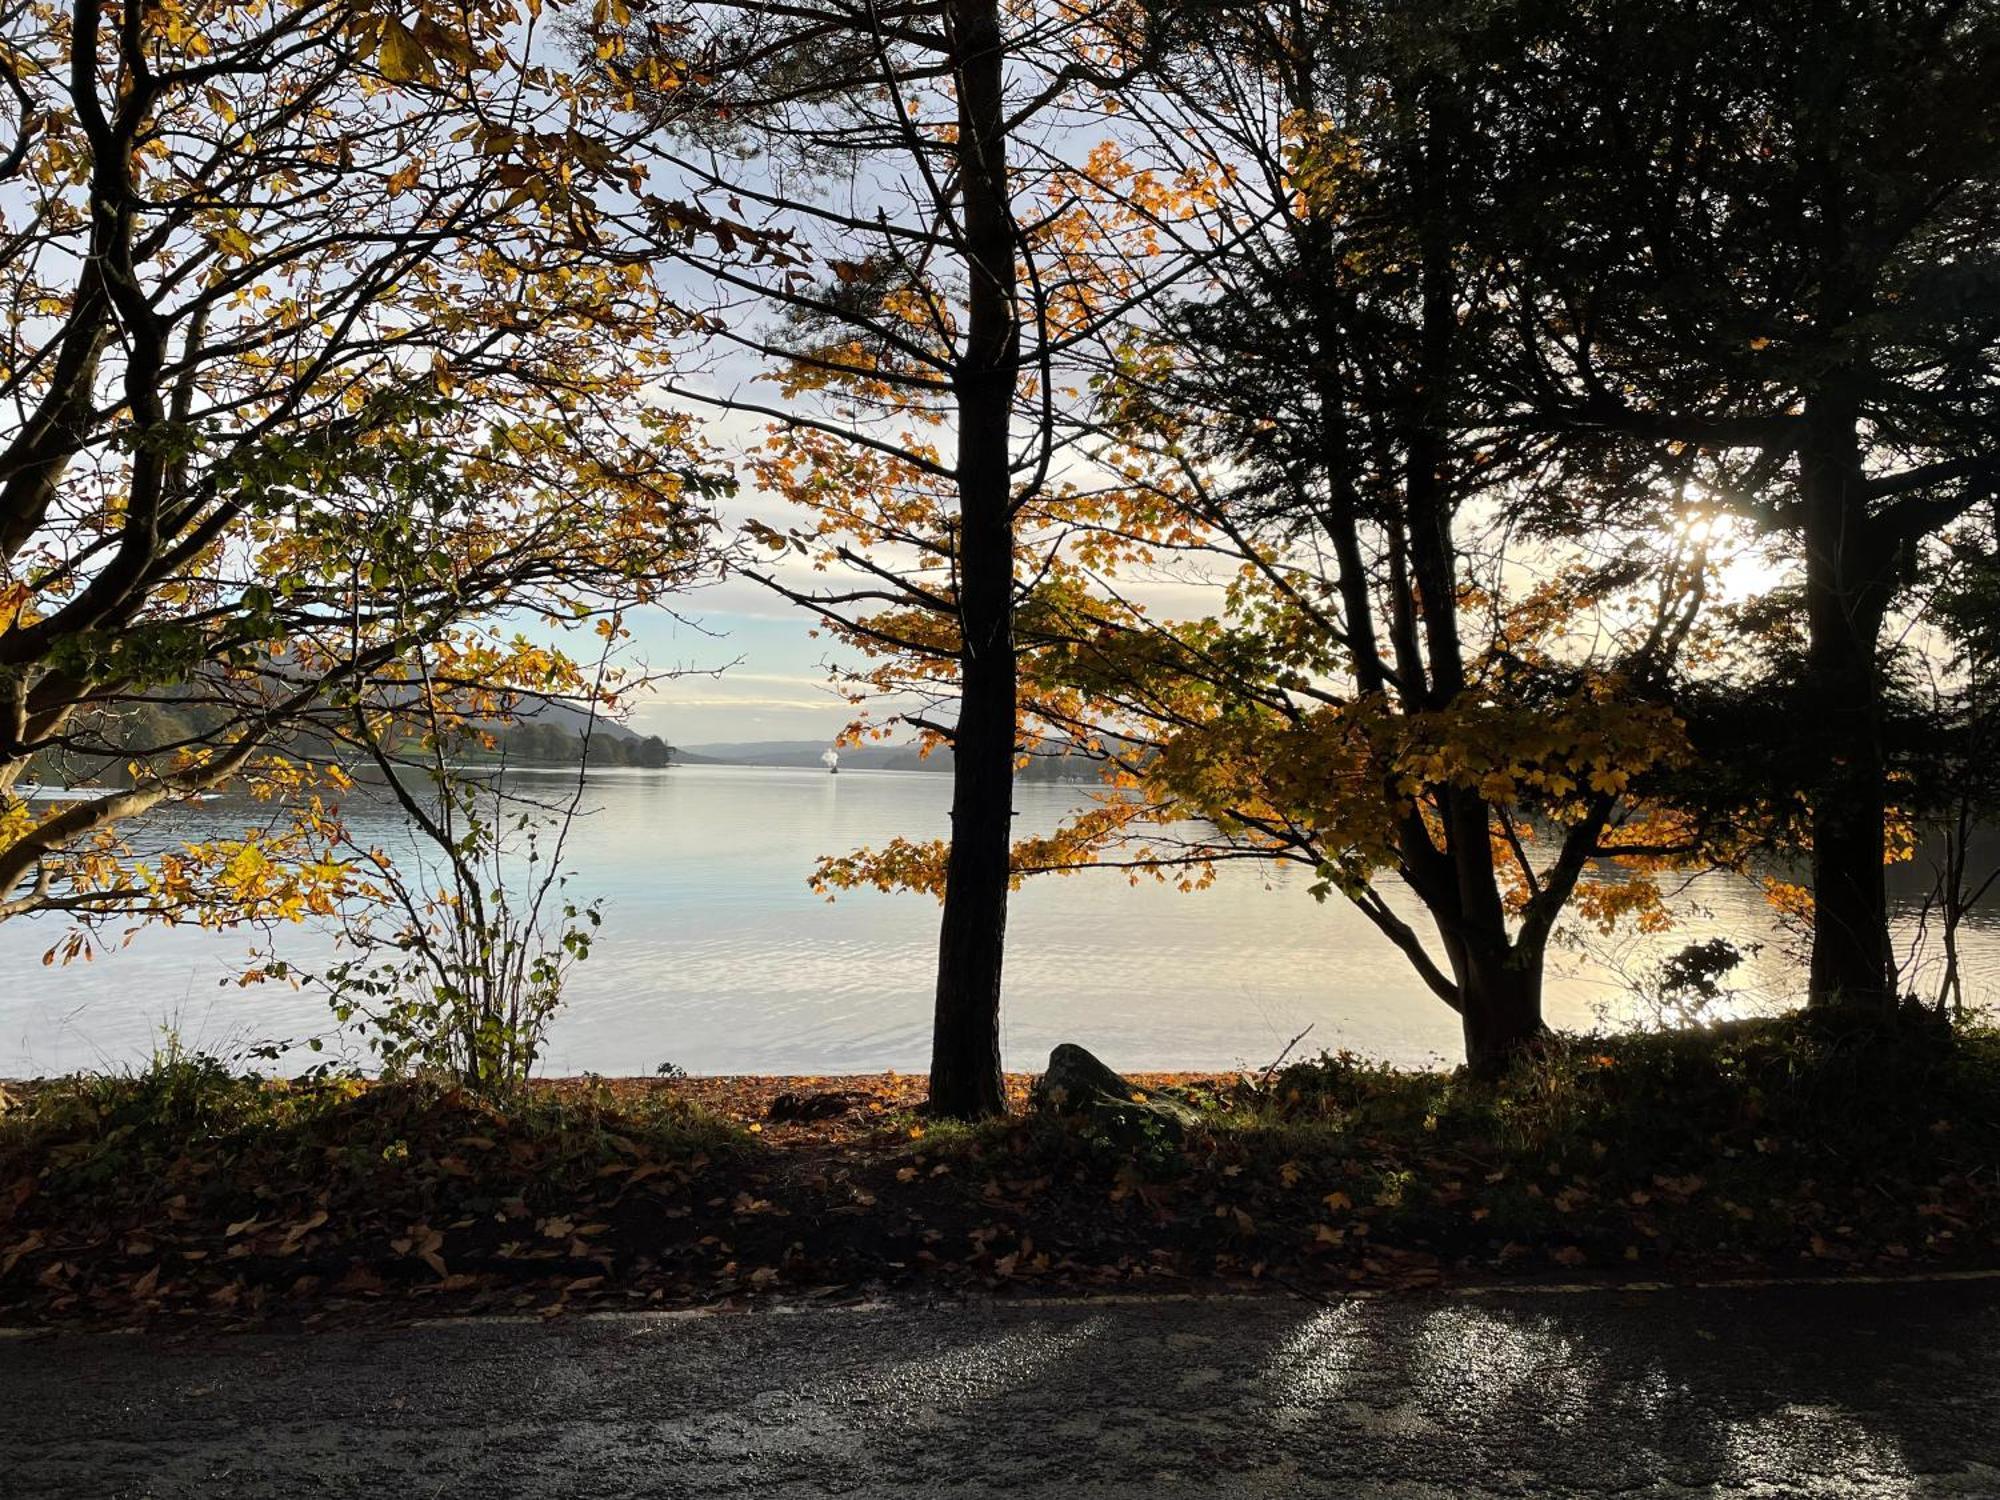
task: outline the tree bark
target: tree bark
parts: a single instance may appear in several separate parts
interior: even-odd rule
[[[1503,945],[1495,950],[1472,946],[1453,953],[1461,1004],[1460,1009],[1467,1067],[1476,1078],[1493,1079],[1503,1075],[1512,1064],[1547,1033],[1542,1016],[1542,961],[1541,952]]]
[[[1004,1113],[999,1020],[1010,861],[1017,681],[1013,618],[1014,570],[1010,422],[1019,369],[1014,232],[1009,211],[999,9],[994,0],[953,0],[950,18],[957,51],[958,112],[965,254],[969,279],[964,354],[955,375],[958,439],[955,477],[960,511],[956,564],[960,633],[960,711],[954,735],[952,833],[940,934],[929,1102],[933,1113],[964,1119]]]
[[[1822,401],[1807,412],[1808,437],[1800,455],[1809,633],[1808,677],[1813,724],[1800,726],[1820,748],[1811,808],[1814,922],[1808,998],[1810,1008],[1838,1006],[1882,1014],[1894,1009],[1896,990],[1885,878],[1886,773],[1881,733],[1879,635],[1894,581],[1892,548],[1870,533],[1853,406]]]

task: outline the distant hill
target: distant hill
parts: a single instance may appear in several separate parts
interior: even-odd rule
[[[593,765],[662,768],[672,765],[732,765],[819,769],[830,739],[717,742],[680,746],[601,716],[590,727],[590,759]],[[34,778],[58,786],[122,780],[123,759],[148,747],[196,738],[214,715],[202,706],[162,700],[126,708],[97,727],[119,753],[35,763]],[[575,765],[580,758],[588,715],[566,703],[550,702],[535,705],[510,722],[484,722],[451,752],[454,759],[476,763],[508,762],[547,765]],[[872,744],[840,750],[840,769],[948,773],[954,764],[948,745],[924,756],[915,742],[899,744]],[[1026,782],[1087,782],[1096,780],[1095,763],[1085,758],[1048,755],[1035,758],[1019,775]],[[285,742],[281,748],[316,757],[338,753],[317,735],[306,734]],[[480,736],[492,736],[491,745],[478,742]]]
[[[830,740],[800,740],[708,743],[673,747],[672,756],[675,764],[711,764],[809,768],[817,769]],[[953,762],[949,747],[939,747],[924,757],[915,743],[899,745],[873,744],[839,750],[842,770],[882,770],[950,772]],[[1095,781],[1095,763],[1079,757],[1046,756],[1034,759],[1019,777],[1026,781]]]
[[[561,725],[539,717],[490,729],[497,742],[494,751],[467,751],[472,758],[503,757],[510,761],[538,763],[574,764],[581,759],[585,745],[581,724]],[[602,719],[591,731],[588,747],[590,764],[604,766],[635,766],[659,769],[672,764],[678,754],[658,736],[642,736],[622,726]]]
[[[592,715],[561,701],[546,701],[526,710],[519,722],[548,723],[578,734],[592,721]],[[618,740],[658,738],[644,735],[615,719],[599,713],[591,727],[592,739],[603,737]]]
[[[547,702],[511,723],[487,725],[485,731],[497,737],[497,751],[511,760],[574,765],[580,757],[584,746],[583,733],[588,726],[590,760],[593,765],[662,768],[684,757],[658,735],[644,735],[609,717],[595,717],[561,702]]]
[[[804,740],[707,743],[674,747],[675,762],[784,767],[819,767],[831,740]],[[916,745],[877,745],[848,748],[839,751],[842,769],[949,770],[951,763],[948,751],[940,750],[927,759],[919,755]]]
[[[94,753],[40,754],[31,761],[29,779],[56,786],[121,785],[130,781],[124,765],[132,757],[152,753],[158,746],[192,743],[227,722],[212,705],[178,701],[172,692],[155,699],[118,705],[84,718],[75,728],[96,738],[105,748]],[[515,721],[481,723],[478,733],[492,736],[494,744],[475,743],[472,735],[452,751],[454,760],[575,765],[581,757],[588,714],[564,703],[541,703]],[[610,718],[598,717],[591,729],[589,749],[592,765],[664,768],[679,756],[660,736],[643,734]],[[316,759],[354,759],[352,748],[334,746],[324,735],[309,728],[272,743],[273,750]]]

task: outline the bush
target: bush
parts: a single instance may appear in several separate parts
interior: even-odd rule
[[[312,974],[274,956],[259,972],[269,978],[296,977],[325,989],[336,1020],[360,1033],[388,1076],[432,1072],[476,1090],[504,1089],[526,1080],[534,1070],[571,967],[587,958],[602,917],[599,902],[580,904],[568,897],[564,850],[583,792],[581,773],[565,806],[549,808],[509,794],[501,776],[467,777],[435,751],[427,773],[435,793],[428,802],[412,793],[379,745],[373,746],[390,790],[419,834],[419,852],[406,870],[379,850],[359,846],[342,830],[343,853],[370,872],[340,914],[340,937],[354,955]]]

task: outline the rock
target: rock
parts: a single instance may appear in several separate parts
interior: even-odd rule
[[[1189,1130],[1198,1124],[1198,1112],[1175,1098],[1157,1096],[1138,1088],[1080,1046],[1064,1043],[1053,1050],[1047,1071],[1036,1082],[1031,1095],[1037,1110],[1080,1124],[1088,1135],[1142,1152],[1178,1149]]]
[[[767,1110],[767,1120],[774,1122],[815,1122],[844,1117],[858,1109],[868,1101],[868,1095],[858,1091],[827,1091],[823,1092],[784,1092],[774,1097]]]
[[[1105,1104],[1121,1105],[1130,1102],[1136,1090],[1121,1076],[1080,1045],[1064,1043],[1052,1050],[1047,1070],[1035,1083],[1032,1094],[1036,1109],[1077,1115]]]

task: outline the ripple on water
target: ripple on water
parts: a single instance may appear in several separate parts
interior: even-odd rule
[[[898,837],[931,838],[946,832],[947,777],[682,766],[668,772],[595,777],[568,851],[574,895],[604,897],[606,922],[591,959],[576,970],[546,1058],[550,1070],[635,1073],[670,1060],[693,1071],[860,1071],[924,1066],[938,905],[928,896],[855,891],[830,904],[807,888],[815,858]],[[1456,1054],[1457,1023],[1366,921],[1338,900],[1320,905],[1289,872],[1228,865],[1210,890],[1190,895],[1110,870],[1029,881],[1011,903],[1003,1040],[1010,1067],[1035,1068],[1058,1040],[1083,1040],[1123,1068],[1260,1067],[1309,1024],[1305,1051],[1344,1047],[1412,1066]],[[250,960],[245,935],[147,930],[128,948],[64,970],[41,964],[61,924],[40,920],[0,925],[0,1076],[127,1063],[143,1057],[164,1023],[211,1047],[324,1030],[324,1006],[268,985],[241,991],[225,983]],[[1559,956],[1549,977],[1548,1010],[1556,1024],[1581,1028],[1634,1013],[1619,972],[1638,972],[1663,951],[1718,932],[1765,943],[1744,970],[1754,1006],[1792,996],[1797,976],[1754,884],[1714,875],[1691,883],[1674,933]],[[1962,943],[1974,999],[2000,998],[2000,905],[1979,912]],[[185,811],[155,837],[192,838],[236,832],[254,812],[222,801]],[[1048,829],[1079,797],[1072,787],[1020,786],[1015,800],[1023,833]],[[392,845],[406,836],[385,808],[360,805],[350,815],[368,836]],[[294,928],[279,934],[283,952],[307,962],[327,955],[324,937]]]

